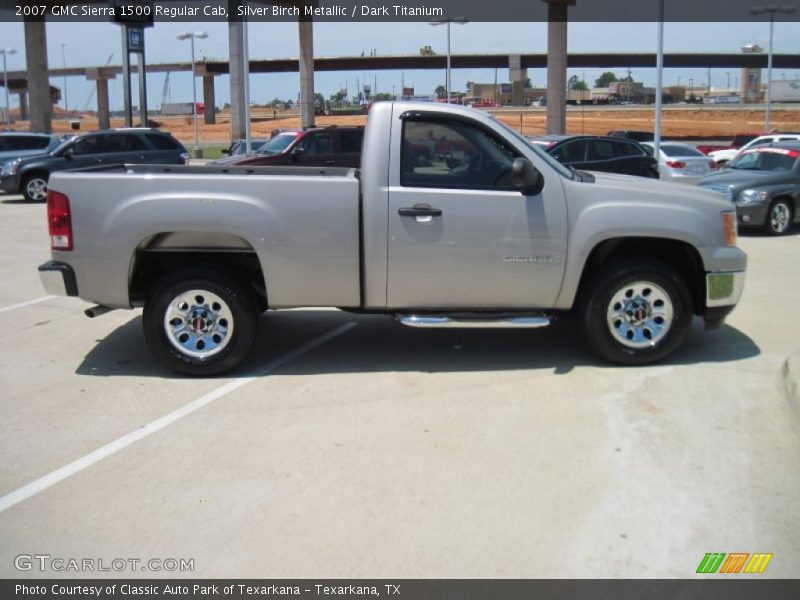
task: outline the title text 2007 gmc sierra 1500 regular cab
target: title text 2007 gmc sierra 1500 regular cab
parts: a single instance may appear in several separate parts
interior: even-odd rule
[[[39,268],[47,292],[75,296],[101,305],[95,310],[144,306],[144,333],[151,350],[170,368],[193,375],[218,374],[241,363],[253,343],[257,315],[267,309],[319,306],[391,314],[404,325],[419,327],[542,327],[558,312],[577,312],[592,347],[606,360],[630,364],[655,362],[676,349],[686,336],[693,314],[719,325],[737,303],[744,285],[746,255],[736,247],[736,219],[733,205],[715,192],[627,176],[574,171],[563,166],[485,112],[425,103],[385,103],[373,105],[367,125],[360,169],[117,166],[86,172],[55,173],[50,181],[48,216],[53,259]]]

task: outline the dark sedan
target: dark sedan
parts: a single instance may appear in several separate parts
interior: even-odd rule
[[[793,223],[797,223],[800,218],[800,142],[783,142],[770,146],[759,146],[743,151],[720,171],[702,178],[698,185],[720,193],[735,203],[739,224],[746,226],[761,226],[771,235],[782,235],[788,233]]]
[[[623,174],[652,178],[659,178],[658,163],[653,157],[648,155],[644,148],[636,142],[599,136],[583,136],[550,135],[532,138],[532,142],[540,146],[560,162],[575,169]]]

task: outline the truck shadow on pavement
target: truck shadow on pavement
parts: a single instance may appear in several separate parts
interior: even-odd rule
[[[581,329],[574,319],[564,317],[541,330],[441,329],[423,330],[403,327],[385,315],[361,315],[329,310],[296,310],[266,313],[260,317],[256,341],[250,355],[239,368],[223,377],[244,377],[256,375],[268,368],[270,363],[346,323],[353,323],[357,326],[276,369],[276,373],[298,375],[364,372],[428,372],[506,371],[530,369],[545,369],[557,374],[567,374],[576,367],[589,366],[612,369],[629,368],[605,363],[594,356],[585,345]],[[161,365],[148,350],[143,336],[141,318],[137,316],[99,340],[76,369],[76,374],[96,376],[137,376],[169,378],[185,378]],[[684,347],[660,365],[684,365],[738,361],[756,356],[761,352],[752,339],[734,327],[726,326],[716,331],[704,332],[701,321],[696,319]]]

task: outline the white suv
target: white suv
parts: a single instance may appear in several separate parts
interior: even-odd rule
[[[736,149],[727,149],[709,152],[708,156],[715,161],[717,165],[722,165],[732,160],[741,152],[750,148],[763,145],[769,145],[776,142],[792,141],[796,141],[800,140],[800,134],[785,134],[778,133],[759,136],[740,148]]]

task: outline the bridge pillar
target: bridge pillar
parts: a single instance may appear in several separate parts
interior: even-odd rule
[[[88,80],[96,82],[97,111],[99,129],[110,129],[110,112],[109,103],[108,80],[116,77],[115,73],[99,68],[86,68],[86,76]]]
[[[568,6],[575,4],[576,0],[544,0],[548,5],[547,92],[547,134],[564,134],[566,130],[567,37]]]
[[[203,89],[204,113],[204,124],[216,124],[215,90],[214,75],[206,73],[202,75]]]
[[[28,94],[26,90],[22,90],[18,92],[20,111],[19,121],[20,120],[24,121],[29,119],[29,115]]]
[[[33,131],[52,132],[52,108],[48,70],[46,32],[45,22],[25,19],[24,25],[27,76],[28,82],[28,91],[30,98],[30,129]]]
[[[244,53],[244,22],[229,21],[229,63],[230,85],[230,109],[231,139],[235,140],[245,138],[246,134],[245,113],[245,95],[244,80],[245,76]]]
[[[314,66],[313,51],[313,23],[310,18],[301,18],[298,22],[299,34],[299,59],[301,127],[308,127],[314,126],[315,122]]]

